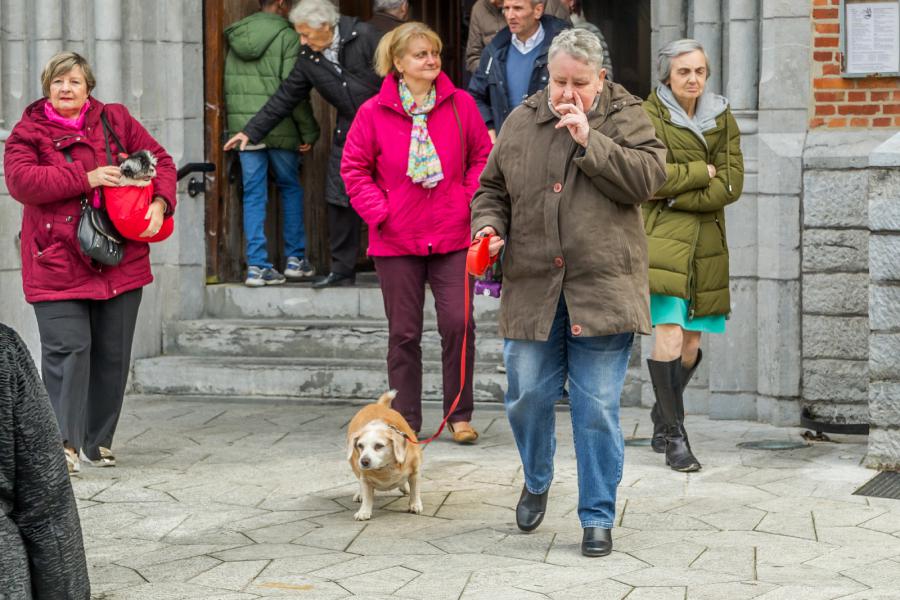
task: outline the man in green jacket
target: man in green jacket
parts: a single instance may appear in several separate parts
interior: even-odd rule
[[[247,277],[244,284],[253,288],[284,283],[286,279],[302,279],[311,277],[316,273],[305,256],[306,240],[303,217],[303,190],[298,178],[302,152],[308,152],[319,137],[320,131],[308,100],[299,103],[290,117],[283,120],[258,144],[248,147],[239,153],[243,179],[243,220],[246,242]],[[266,103],[292,71],[300,51],[300,40],[287,18],[291,5],[290,0],[260,0],[260,11],[229,26],[225,31],[230,48],[225,61],[225,98],[228,132],[241,132],[247,123]],[[273,171],[282,196],[284,248],[286,267],[283,275],[277,271],[269,260],[264,227],[266,213],[269,166]]]

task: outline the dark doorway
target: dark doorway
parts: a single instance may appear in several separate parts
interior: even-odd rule
[[[583,11],[586,19],[600,28],[609,46],[616,82],[625,86],[630,92],[643,98],[647,97],[651,90],[651,78],[652,58],[650,54],[651,44],[651,0],[631,0],[624,2],[617,0],[583,0]]]

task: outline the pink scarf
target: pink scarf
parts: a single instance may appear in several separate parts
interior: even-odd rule
[[[65,128],[77,131],[80,135],[84,135],[84,125],[86,117],[86,113],[90,105],[90,101],[86,100],[78,116],[74,118],[66,118],[59,114],[52,106],[49,100],[44,104],[44,113],[48,120]],[[100,188],[98,187],[93,190],[92,204],[95,209],[101,208],[101,201]]]
[[[52,106],[49,100],[44,104],[44,112],[46,117],[51,121],[66,128],[75,130],[83,134],[84,124],[86,117],[86,113],[90,105],[90,101],[86,100],[78,116],[74,118],[66,118],[59,114]]]

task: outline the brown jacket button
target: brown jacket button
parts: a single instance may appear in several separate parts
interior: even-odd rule
[[[562,257],[556,257],[554,260],[554,265],[559,268],[563,267],[565,263]]]
[[[558,182],[556,183],[555,183],[553,187],[553,191],[556,193],[560,193],[562,190],[562,184]]]
[[[575,336],[580,336],[582,332],[582,327],[576,324],[571,327],[571,333]]]

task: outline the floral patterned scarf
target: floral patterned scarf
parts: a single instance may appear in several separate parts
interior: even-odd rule
[[[433,85],[421,106],[416,104],[413,95],[402,78],[399,83],[399,92],[403,109],[413,120],[408,160],[407,174],[414,183],[421,183],[424,188],[434,188],[444,177],[440,160],[428,131],[427,120],[428,113],[434,108],[436,101],[436,91]]]

